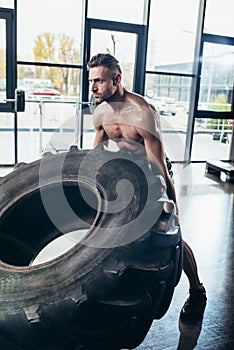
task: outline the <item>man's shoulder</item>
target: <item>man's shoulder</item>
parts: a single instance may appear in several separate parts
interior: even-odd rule
[[[136,105],[141,112],[142,113],[148,117],[150,113],[152,116],[154,116],[154,118],[158,118],[158,112],[154,106],[149,102],[148,102],[146,98],[136,93],[128,91],[127,94],[126,98],[126,102],[132,103]]]
[[[105,124],[105,123],[113,118],[113,109],[111,108],[111,104],[106,102],[107,101],[103,101],[101,104],[96,107],[93,113],[93,121],[95,126],[101,126]]]
[[[96,117],[101,116],[106,112],[110,110],[110,108],[109,104],[105,101],[103,101],[103,102],[96,106],[96,107],[93,114]]]
[[[95,125],[99,125],[102,124],[103,108],[103,106],[99,105],[97,106],[96,106],[93,112],[93,120]]]
[[[126,90],[125,93],[126,98],[126,102],[133,102],[138,104],[141,105],[148,107],[149,105],[149,104],[143,96],[134,92],[133,92]]]

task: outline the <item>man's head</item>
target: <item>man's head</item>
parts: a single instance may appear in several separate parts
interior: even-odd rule
[[[107,100],[113,96],[119,88],[121,81],[121,76],[122,72],[118,60],[113,56],[107,53],[99,53],[91,58],[87,65],[89,72],[89,76],[90,88],[93,93],[95,99],[97,103],[101,103],[103,101]]]

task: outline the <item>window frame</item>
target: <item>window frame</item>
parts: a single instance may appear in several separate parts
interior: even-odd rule
[[[6,20],[6,102],[0,102],[0,112],[15,112],[15,103],[14,98],[15,100],[16,81],[16,23],[16,18],[14,9],[0,8],[0,18]]]
[[[201,85],[201,75],[203,64],[203,54],[204,46],[206,43],[210,43],[223,45],[227,45],[234,46],[234,38],[232,37],[226,37],[218,35],[204,33],[202,36],[201,40],[201,44],[199,56],[200,57],[198,65],[198,74],[196,90],[195,99],[194,118],[199,118],[224,119],[234,119],[234,84],[233,87],[232,101],[231,111],[211,111],[199,109],[198,110],[199,96]]]

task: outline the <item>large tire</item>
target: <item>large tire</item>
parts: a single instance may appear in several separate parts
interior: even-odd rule
[[[1,350],[105,350],[132,349],[140,345],[147,333],[153,320],[160,318],[165,314],[170,304],[174,289],[179,280],[181,272],[181,235],[171,203],[165,195],[165,188],[160,176],[153,175],[148,166],[122,151],[112,152],[98,147],[92,151],[79,151],[73,149],[66,153],[48,156],[32,163],[20,166],[8,176],[1,178],[0,193],[1,204],[0,233],[0,337]],[[79,228],[88,228],[88,234],[69,251],[50,261],[37,265],[32,265],[34,258],[42,248],[58,236]],[[117,203],[117,207],[112,207],[121,192],[124,198],[129,182],[132,186],[133,192],[131,201]],[[123,179],[123,190],[118,193],[118,183]],[[97,170],[93,164],[101,164]],[[142,221],[148,222],[148,227]]]

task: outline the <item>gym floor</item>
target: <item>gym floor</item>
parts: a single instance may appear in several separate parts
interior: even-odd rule
[[[179,321],[180,310],[188,296],[188,280],[183,272],[181,278],[175,290],[171,305],[163,318],[154,321],[144,341],[137,350],[211,350],[230,350],[234,348],[234,251],[234,184],[229,184],[222,179],[205,175],[205,163],[194,163],[190,165],[192,177],[191,185],[184,185],[181,194],[177,200],[181,203],[186,202],[186,210],[183,209],[181,222],[183,238],[187,241],[193,250],[197,263],[200,278],[206,289],[208,298],[203,320],[193,324],[184,324]]]

